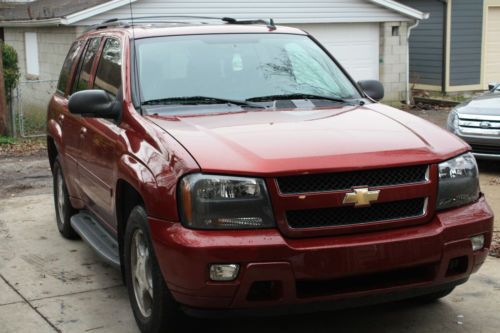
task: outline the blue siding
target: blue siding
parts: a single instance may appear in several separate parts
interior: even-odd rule
[[[450,84],[451,86],[480,84],[481,70],[483,14],[483,0],[453,0],[452,5],[451,39],[450,60]]]
[[[421,21],[419,26],[412,31],[410,39],[410,81],[419,84],[425,84],[441,86],[442,82],[443,66],[444,17],[445,7],[440,1],[434,0],[400,0],[399,2],[424,12],[430,13],[430,19]]]

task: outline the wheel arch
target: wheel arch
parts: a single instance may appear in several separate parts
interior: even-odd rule
[[[51,136],[47,136],[47,149],[49,162],[52,173],[53,171],[53,167],[57,157],[59,153],[58,154],[58,150],[53,138]]]
[[[149,186],[155,186],[156,182],[152,173],[145,166],[130,155],[124,155],[119,159],[118,170],[118,175],[115,187],[115,213],[117,238],[120,251],[119,250],[121,267],[123,268],[123,256],[124,236],[128,218],[133,208],[138,205],[142,205],[147,212],[149,212],[146,192]],[[122,268],[122,274],[124,273]]]
[[[60,125],[54,120],[50,119],[47,125],[47,144],[48,156],[50,164],[51,169],[52,169],[56,158],[62,148],[62,130]]]

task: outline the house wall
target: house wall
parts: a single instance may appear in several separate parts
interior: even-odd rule
[[[71,45],[77,36],[76,27],[52,27],[50,28],[4,28],[4,33],[5,43],[14,47],[18,54],[18,58],[21,75],[20,81],[35,80],[57,80],[62,64]],[[38,56],[40,71],[39,77],[29,77],[26,72],[25,39],[25,32],[33,32],[37,33],[38,43]]]
[[[52,28],[4,28],[4,33],[5,43],[11,45],[16,49],[18,56],[18,61],[21,75],[17,89],[13,93],[14,98],[13,102],[14,110],[26,120],[23,124],[25,134],[38,134],[44,129],[47,106],[51,96],[55,92],[59,75],[63,62],[70,47],[76,36],[76,27],[54,27]],[[38,49],[39,75],[36,77],[28,75],[26,71],[25,32],[33,32],[37,33]]]
[[[389,102],[406,100],[407,91],[407,80],[408,46],[407,38],[408,22],[387,22],[380,24],[380,67],[379,65],[380,80],[384,86],[385,90],[385,94],[384,101]],[[398,27],[398,34],[393,36],[393,28]]]
[[[341,23],[364,22],[404,21],[410,19],[398,13],[365,0],[317,0],[313,2],[292,0],[275,0],[271,1],[261,0],[219,0],[215,2],[208,0],[140,0],[132,4],[132,11],[135,17],[162,15],[196,15],[220,17],[228,16],[236,18],[274,18],[278,24],[295,23]],[[131,14],[129,4],[79,22],[82,25],[94,25],[111,18],[130,18]]]
[[[424,12],[431,13],[430,18],[420,22],[418,27],[411,32],[410,41],[410,82],[418,84],[442,86],[443,76],[444,38],[444,24],[445,6],[441,1],[433,0],[400,0],[399,2]]]
[[[483,31],[483,18],[484,4],[483,0],[453,0],[451,10],[450,52],[450,86],[471,85],[477,85],[481,83],[481,69],[482,53]]]

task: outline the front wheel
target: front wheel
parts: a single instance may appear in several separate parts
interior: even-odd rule
[[[136,206],[132,210],[128,219],[125,235],[124,244],[124,250],[125,278],[130,301],[135,318],[139,328],[143,333],[170,332],[178,332],[177,329],[181,328],[181,322],[184,316],[168,289],[158,266],[150,238],[145,209],[141,206]]]

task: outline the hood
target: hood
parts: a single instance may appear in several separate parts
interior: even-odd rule
[[[489,115],[500,116],[500,92],[490,92],[478,97],[456,107],[458,113],[462,114],[485,115]]]
[[[468,146],[455,136],[436,126],[408,113],[378,104],[374,104],[363,107],[349,107],[324,109],[265,111],[256,110],[222,114],[207,114],[195,116],[146,116],[150,121],[154,122],[182,144],[198,163],[203,172],[257,175],[278,175],[327,171],[338,171],[428,163],[445,160],[467,150]]]

